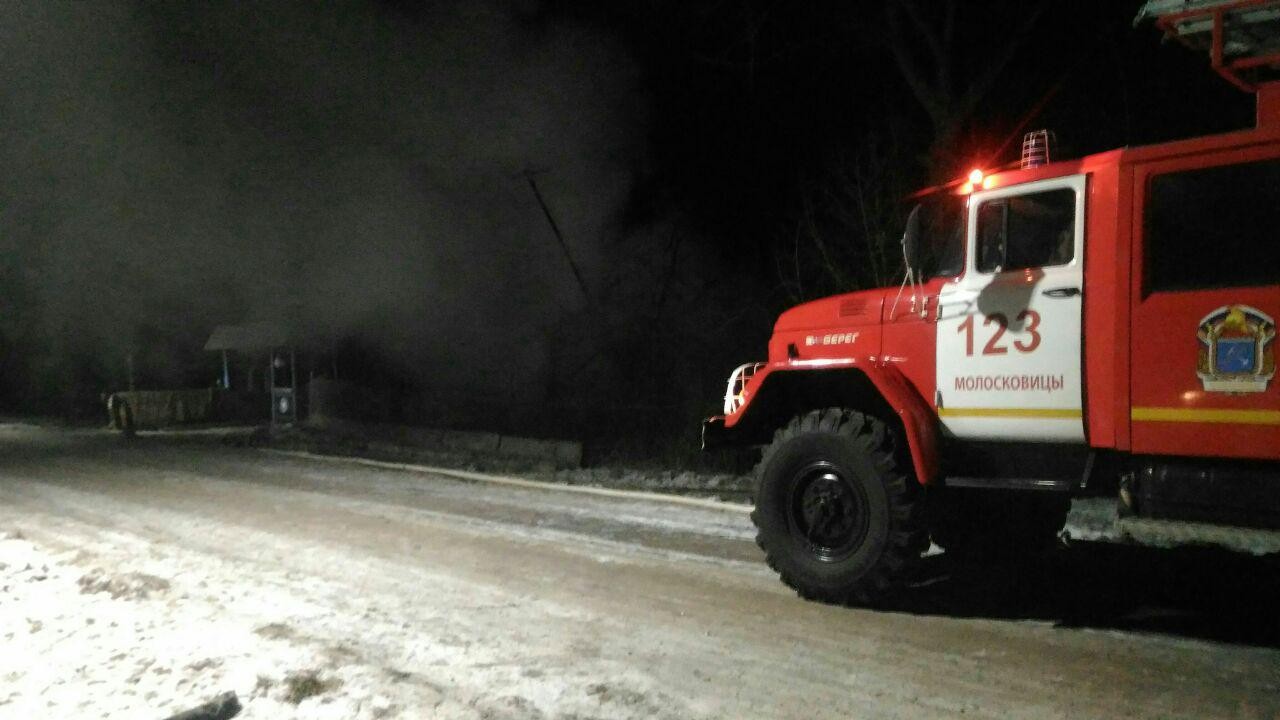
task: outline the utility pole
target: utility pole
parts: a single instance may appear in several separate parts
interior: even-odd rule
[[[528,167],[523,173],[537,200],[555,236],[585,300],[590,301],[590,295],[584,279],[551,212],[538,187],[535,180],[535,171]]]

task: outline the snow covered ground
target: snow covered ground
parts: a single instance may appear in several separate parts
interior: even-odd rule
[[[1180,594],[1178,582],[1275,569],[1245,557],[1229,569],[1216,560],[1163,567],[1127,550],[1099,550],[1102,566],[1067,559],[1045,571],[996,570],[964,581],[940,575],[925,580],[897,613],[838,608],[800,601],[764,567],[742,508],[468,481],[332,460],[320,461],[172,438],[141,438],[131,443],[100,433],[61,433],[0,424],[0,718],[163,718],[232,689],[241,698],[243,718],[943,718],[1278,717],[1280,706],[1280,638],[1259,624],[1273,618],[1274,582],[1251,578],[1257,607],[1233,585],[1221,586],[1231,602]]]
[[[379,460],[519,476],[541,481],[580,486],[613,488],[717,498],[733,502],[749,502],[754,482],[749,476],[724,473],[632,467],[616,464],[589,467],[557,468],[528,458],[467,453],[435,446],[393,441],[379,436],[382,426],[365,426],[344,422],[339,429],[304,426],[268,432],[264,430],[232,429],[227,439],[234,444],[345,457],[356,456]]]
[[[142,547],[137,561],[124,565],[108,562],[93,548],[55,552],[36,545],[15,532],[0,542],[0,571],[5,579],[0,604],[5,652],[0,658],[0,676],[6,680],[0,711],[10,717],[161,717],[230,689],[249,702],[249,717],[377,717],[391,707],[393,700],[372,690],[375,683],[312,648],[281,641],[294,631],[285,623],[259,625],[264,614],[292,618],[304,617],[308,609],[297,593],[281,588],[255,588],[251,598],[231,587],[213,588],[208,581],[229,582],[214,568],[190,585],[181,578],[190,571],[178,559],[149,557]],[[343,683],[344,693],[307,700],[293,706],[281,669],[301,675],[318,670],[321,683]],[[130,565],[146,570],[125,570]]]
[[[285,549],[270,536],[245,537],[266,546],[257,557],[231,559],[206,551],[179,550],[126,531],[108,531],[93,539],[76,534],[67,526],[47,532],[39,545],[15,531],[0,540],[0,630],[6,651],[0,657],[0,717],[86,717],[159,718],[195,705],[229,689],[238,693],[246,718],[381,718],[405,708],[432,708],[445,716],[452,700],[422,682],[405,682],[412,674],[395,668],[397,659],[417,663],[450,662],[457,654],[457,647],[446,643],[406,649],[402,658],[386,657],[373,662],[363,655],[362,644],[402,635],[401,622],[350,596],[350,586],[319,576],[304,576],[269,561],[271,554]],[[372,560],[359,569],[365,573],[380,570]],[[208,529],[186,522],[187,530],[202,533]]]

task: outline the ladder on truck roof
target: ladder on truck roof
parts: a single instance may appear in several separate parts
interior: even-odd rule
[[[1261,85],[1280,79],[1280,0],[1148,0],[1139,12],[1134,24],[1150,18],[1164,34],[1195,50],[1208,51],[1213,69],[1227,81],[1247,92],[1256,92]]]

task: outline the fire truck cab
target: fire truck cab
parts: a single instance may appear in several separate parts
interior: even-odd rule
[[[1053,162],[1047,134],[1028,135],[1020,168],[986,174],[978,172],[912,211],[903,240],[906,277],[900,287],[855,292],[811,302],[785,311],[776,322],[766,361],[741,366],[729,379],[723,414],[703,422],[704,446],[763,445],[753,517],[770,564],[804,596],[834,602],[873,603],[890,595],[931,540],[949,550],[1019,551],[1052,543],[1063,526],[1071,496],[1114,493],[1122,513],[1160,521],[1280,529],[1280,383],[1276,377],[1276,325],[1280,304],[1280,81],[1258,82],[1257,76],[1280,62],[1269,46],[1242,52],[1239,38],[1256,38],[1258,8],[1278,3],[1165,2],[1143,8],[1165,33],[1209,50],[1216,71],[1257,94],[1257,128]]]

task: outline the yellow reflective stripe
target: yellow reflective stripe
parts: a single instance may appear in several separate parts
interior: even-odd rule
[[[1137,421],[1170,422],[1221,423],[1259,425],[1280,425],[1280,411],[1265,410],[1198,409],[1170,407],[1133,407],[1131,411],[1131,419]]]
[[[1081,409],[1036,408],[938,408],[938,415],[945,417],[981,417],[1004,418],[1034,418],[1057,419],[1077,419],[1082,417]]]

